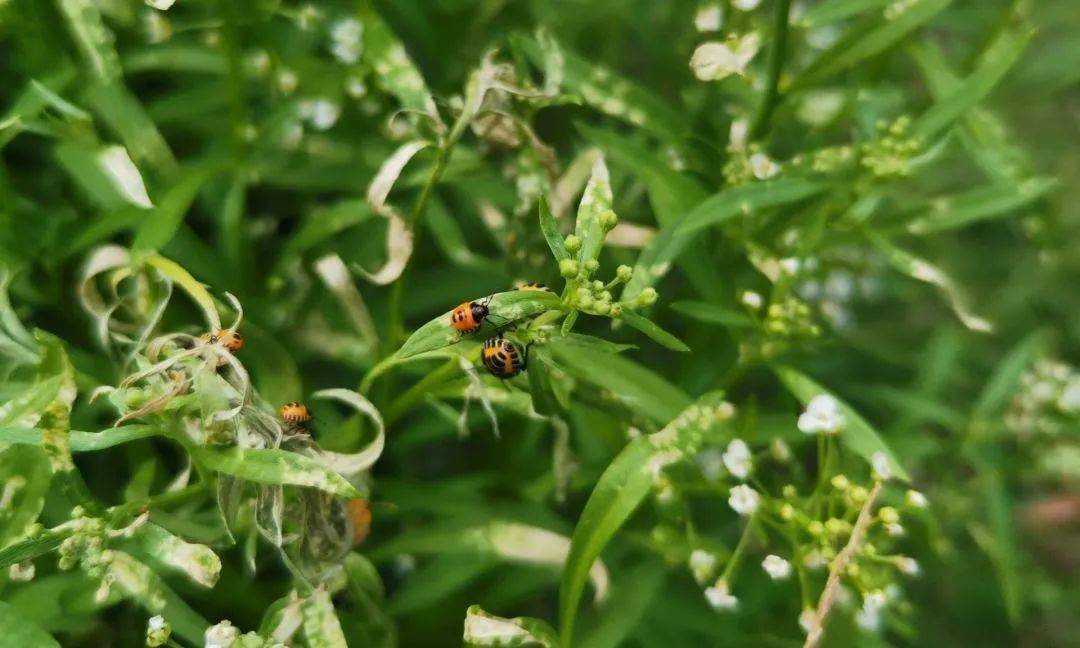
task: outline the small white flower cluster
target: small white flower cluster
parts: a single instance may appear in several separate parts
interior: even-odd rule
[[[705,590],[704,594],[710,606],[719,611],[732,611],[738,608],[738,598],[731,594],[729,590],[728,584],[725,580],[721,579]]]
[[[299,102],[299,116],[317,130],[324,131],[333,127],[340,117],[341,107],[337,102],[325,97],[310,99]]]
[[[706,582],[714,575],[717,564],[717,558],[713,553],[700,549],[696,549],[690,553],[689,562],[689,566],[692,574],[697,582],[702,583]]]
[[[363,24],[354,18],[348,17],[334,22],[330,28],[330,51],[334,57],[342,63],[351,65],[359,60],[362,46]]]
[[[171,633],[171,627],[160,614],[149,618],[147,625],[145,641],[145,645],[151,648],[155,648],[166,644],[169,640]]]
[[[752,458],[750,450],[747,444],[740,439],[735,438],[731,441],[722,456],[724,465],[732,476],[740,480],[745,480],[749,475],[752,469]]]
[[[728,502],[732,509],[741,516],[751,516],[756,512],[760,504],[760,494],[752,488],[744,484],[741,484],[730,489]]]
[[[732,75],[744,76],[748,66],[760,49],[761,41],[760,37],[755,31],[741,36],[732,36],[722,42],[712,41],[704,43],[695,50],[690,61],[690,67],[698,79],[704,81],[717,81]]]
[[[845,421],[840,405],[836,398],[828,394],[819,394],[809,401],[805,411],[800,416],[797,423],[799,430],[807,434],[836,434],[843,428]]]
[[[1020,436],[1029,437],[1036,434],[1057,435],[1070,425],[1075,425],[1080,417],[1080,372],[1061,362],[1041,360],[1021,376],[1019,392],[1015,395],[1005,419],[1007,425]]]
[[[204,648],[229,648],[239,637],[239,630],[227,619],[209,627],[205,632],[204,637]]]
[[[774,554],[771,554],[766,556],[762,563],[762,566],[772,580],[786,580],[791,575],[792,567],[790,562]]]
[[[711,3],[700,6],[695,14],[694,23],[696,30],[703,33],[718,32],[722,26],[723,18],[723,6],[718,3]]]

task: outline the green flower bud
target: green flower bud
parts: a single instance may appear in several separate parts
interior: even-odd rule
[[[608,302],[612,301],[612,295],[610,291],[602,290],[596,294],[595,298],[601,301]]]
[[[608,314],[611,310],[611,304],[607,301],[597,301],[593,307],[594,312],[599,315],[604,315]]]
[[[639,295],[637,299],[638,304],[642,306],[650,306],[656,302],[658,297],[657,291],[651,287],[646,287]]]
[[[146,646],[153,648],[159,646],[165,645],[168,641],[171,633],[171,627],[162,616],[158,615],[149,619],[146,632]]]
[[[861,573],[861,569],[857,563],[852,562],[847,565],[846,570],[848,576],[853,579],[858,578],[859,574]]]
[[[575,235],[570,235],[565,238],[564,244],[568,252],[573,254],[579,251],[582,243],[580,238]]]
[[[819,521],[815,520],[810,522],[807,528],[808,532],[815,537],[823,535],[825,529],[823,524]]]
[[[838,490],[843,491],[847,490],[850,486],[850,482],[845,475],[837,475],[832,478],[830,482],[833,487]]]
[[[789,521],[794,518],[795,513],[795,509],[790,503],[786,503],[781,506],[780,511],[780,517],[784,520]]]
[[[878,511],[878,515],[882,522],[889,524],[895,524],[899,522],[900,516],[897,510],[893,507],[889,506],[885,506]]]
[[[622,313],[622,308],[623,308],[621,304],[612,304],[610,308],[610,313],[609,313],[611,317],[616,318],[621,317]]]
[[[632,278],[633,272],[633,268],[627,265],[619,265],[616,271],[616,276],[620,281],[624,282],[628,282]]]
[[[592,282],[592,286],[595,291],[599,291],[603,290],[604,286],[603,282],[599,280],[595,280]]]
[[[560,275],[565,278],[574,278],[579,272],[579,265],[577,261],[570,259],[565,259],[560,261],[559,266]]]
[[[618,221],[617,215],[611,210],[607,210],[600,215],[599,220],[601,226],[605,232],[609,231],[617,225]]]
[[[836,518],[830,518],[825,524],[825,528],[831,535],[841,535],[845,533],[849,530],[851,525],[846,521]]]
[[[596,271],[599,267],[599,262],[595,259],[587,259],[584,265],[586,273],[590,275]]]
[[[583,296],[579,295],[577,299],[577,304],[580,308],[585,309],[592,308],[594,301],[591,295],[587,294]]]
[[[849,494],[851,501],[857,505],[863,504],[868,496],[867,490],[863,486],[854,487]]]
[[[786,484],[782,489],[782,496],[789,499],[797,496],[797,489],[791,484]]]

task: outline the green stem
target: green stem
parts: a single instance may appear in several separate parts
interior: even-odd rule
[[[721,576],[721,580],[731,583],[729,580],[731,575],[741,559],[744,552],[747,542],[753,531],[757,514],[756,510],[750,517],[744,530]]]
[[[243,128],[246,122],[246,103],[244,89],[243,63],[241,59],[239,36],[239,18],[236,0],[227,0],[221,4],[224,16],[224,46],[226,51],[229,92],[230,124],[230,140],[234,158],[239,160],[244,144]]]
[[[751,140],[757,140],[769,130],[772,115],[780,100],[779,82],[786,55],[789,19],[791,0],[778,0],[775,7],[773,37],[769,55],[766,94],[760,106],[751,128],[749,136]]]
[[[454,376],[460,371],[458,360],[454,358],[427,375],[392,402],[386,410],[385,417],[386,425],[391,425],[407,412],[428,393]]]

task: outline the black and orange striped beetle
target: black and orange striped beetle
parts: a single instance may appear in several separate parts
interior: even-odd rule
[[[306,405],[298,402],[291,402],[282,406],[279,410],[280,415],[285,423],[291,426],[300,426],[310,421],[312,417],[310,412]]]
[[[534,282],[530,282],[518,286],[517,290],[522,291],[531,291],[550,292],[549,288],[543,284]]]
[[[528,347],[523,351],[515,344],[499,335],[485,341],[482,348],[482,362],[491,374],[500,379],[509,379],[519,374],[527,369],[527,357]]]

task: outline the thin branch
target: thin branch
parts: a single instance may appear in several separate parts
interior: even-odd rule
[[[848,542],[834,560],[830,572],[815,613],[814,622],[808,633],[803,648],[816,648],[823,634],[824,628],[824,622],[832,607],[839,592],[841,576],[857,550],[871,521],[871,512],[881,490],[883,482],[877,481],[870,492],[853,528]]]

